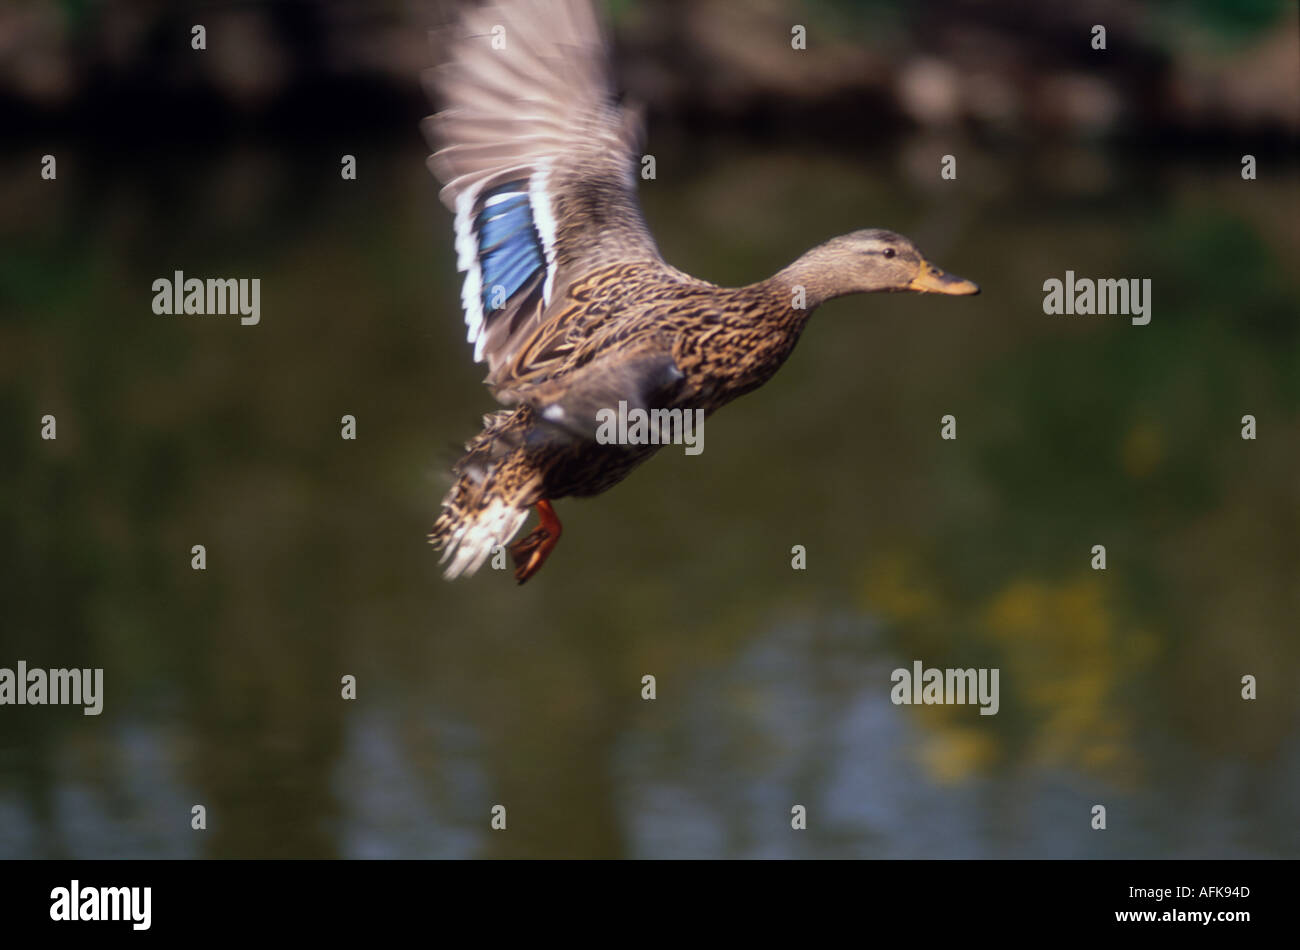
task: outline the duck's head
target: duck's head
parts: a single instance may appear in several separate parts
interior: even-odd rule
[[[914,292],[953,295],[970,295],[980,293],[979,287],[974,283],[946,272],[927,261],[908,238],[880,228],[854,232],[835,238],[818,248],[819,264],[830,269],[837,296],[844,294],[882,292]]]

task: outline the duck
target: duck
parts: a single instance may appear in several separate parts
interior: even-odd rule
[[[439,110],[422,122],[432,152],[427,162],[453,220],[457,272],[462,273],[460,303],[474,360],[486,365],[485,384],[502,408],[487,414],[452,470],[453,479],[429,536],[449,580],[470,575],[508,551],[520,585],[536,575],[560,541],[562,525],[553,505],[558,499],[595,496],[611,489],[663,446],[599,438],[600,421],[613,409],[693,412],[702,418],[768,382],[791,354],[813,313],[826,302],[846,295],[897,292],[962,296],[979,293],[978,285],[937,268],[903,235],[875,227],[844,234],[816,246],[774,275],[742,287],[722,287],[683,272],[664,261],[641,213],[635,186],[642,153],[642,121],[616,98],[604,25],[590,0],[499,0],[469,7],[436,41],[443,64],[425,74],[426,85]],[[533,511],[539,522],[527,536],[514,541]]]

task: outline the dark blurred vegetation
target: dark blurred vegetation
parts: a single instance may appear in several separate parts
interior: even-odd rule
[[[783,136],[791,119],[819,138],[870,142],[899,127],[967,125],[996,135],[1119,135],[1144,139],[1197,140],[1231,133],[1262,140],[1295,134],[1300,125],[1296,5],[1290,0],[1090,0],[1078,3],[1046,3],[1041,0],[862,0],[619,0],[608,5],[618,37],[618,74],[630,97],[647,104],[654,119],[692,128],[726,125]],[[184,138],[216,134],[233,123],[275,134],[314,127],[320,133],[362,125],[402,129],[399,119],[425,108],[417,77],[434,60],[427,31],[450,20],[453,0],[336,0],[273,3],[66,1],[0,5],[0,100],[9,130],[66,128],[75,120],[111,137]],[[188,42],[193,24],[207,28],[207,50],[195,53]],[[1090,45],[1093,24],[1107,27],[1107,50],[1095,52]],[[807,51],[790,49],[792,25],[807,27]]]
[[[1295,7],[1251,0],[1227,18],[1216,4],[991,4],[779,3],[615,4],[625,84],[654,103],[659,178],[640,189],[649,221],[669,261],[722,284],[753,281],[831,234],[873,224],[908,232],[938,262],[983,284],[982,297],[959,301],[898,297],[840,300],[820,313],[781,375],[711,421],[702,457],[666,451],[608,496],[561,506],[566,538],[544,573],[522,590],[498,573],[446,585],[424,540],[457,447],[491,405],[463,344],[451,236],[413,124],[424,110],[413,76],[428,59],[422,14],[400,4],[181,5],[37,4],[0,7],[0,84],[17,125],[0,161],[0,605],[0,665],[105,666],[106,710],[0,708],[0,856],[1300,856],[1300,640],[1300,336],[1294,108]],[[262,277],[262,325],[152,315],[150,281],[173,271]],[[1065,271],[1153,279],[1153,323],[1043,316],[1041,282]],[[917,657],[934,666],[1000,666],[1002,711],[889,705],[889,671]],[[764,64],[787,47],[789,21],[834,41],[795,81]],[[1127,135],[1198,139],[1196,155],[1124,147]],[[1083,53],[1092,20],[1113,25],[1105,68]],[[1258,182],[1241,181],[1239,156],[1273,141]],[[60,143],[58,183],[36,178],[48,140]],[[189,56],[189,22],[209,22],[208,58]],[[215,47],[224,27],[244,31],[234,66]],[[358,181],[339,180],[336,145],[359,156]],[[958,182],[938,181],[938,155],[960,155]],[[814,815],[806,835],[788,831],[793,802]],[[510,832],[487,831],[494,802],[509,806]],[[1087,809],[1107,803],[1111,831],[1092,833]],[[208,806],[210,831],[189,831],[191,804]],[[1239,700],[1241,674],[1260,677],[1260,699]],[[338,699],[342,674],[359,676],[357,702]],[[944,413],[960,420],[955,444],[937,438]],[[359,418],[358,442],[338,438],[344,412]],[[58,415],[58,441],[37,438],[45,412]],[[1107,544],[1109,570],[1088,570],[1094,543]],[[790,571],[791,545],[808,547],[809,571]],[[1260,419],[1257,442],[1238,438],[1244,413]],[[659,700],[639,700],[643,674],[658,676]],[[189,569],[194,543],[208,545],[208,571]]]

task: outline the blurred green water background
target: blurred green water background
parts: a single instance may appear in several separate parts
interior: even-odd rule
[[[807,140],[797,129],[703,133],[652,125],[659,179],[640,188],[648,219],[669,262],[725,285],[759,279],[830,234],[876,225],[907,232],[940,264],[982,283],[980,298],[853,297],[825,307],[775,381],[709,420],[702,456],[667,450],[607,496],[559,505],[566,537],[543,573],[523,589],[498,572],[447,585],[424,541],[458,447],[492,405],[463,342],[449,223],[411,127],[349,143],[344,134],[97,145],[79,136],[11,144],[0,161],[0,411],[1,665],[104,667],[104,715],[57,707],[0,707],[0,856],[423,857],[687,856],[1066,857],[1300,856],[1300,710],[1296,624],[1300,570],[1300,288],[1295,157],[1283,148],[1262,158],[1260,181],[1241,181],[1240,146],[1152,149],[1104,138],[996,137],[923,123],[878,142]],[[153,315],[151,282],[173,272],[262,278],[262,321]],[[1043,315],[1041,282],[1065,273],[1152,278],[1153,321]],[[1001,708],[892,706],[890,672],[917,659],[932,667],[1000,667]],[[58,151],[59,183],[34,181],[41,153]],[[938,156],[959,155],[958,182],[938,181]],[[338,179],[341,152],[358,154],[359,180]],[[808,831],[790,831],[791,805],[809,807]],[[508,806],[509,831],[488,830],[495,803]],[[957,416],[958,441],[939,440],[939,418]],[[44,413],[58,417],[58,441],[39,440]],[[343,413],[358,418],[356,442],[338,438]],[[190,570],[191,545],[207,546],[208,570]],[[358,677],[358,700],[339,699],[342,675]],[[1240,699],[1243,674],[1259,677],[1259,699]],[[208,808],[208,831],[189,829],[194,803]],[[1096,803],[1108,806],[1108,831],[1088,827]],[[1108,546],[1108,570],[1088,568],[1096,543]],[[793,544],[808,548],[808,570],[790,570]],[[658,700],[640,699],[643,675],[657,677]],[[1258,418],[1258,440],[1239,438],[1246,413]]]

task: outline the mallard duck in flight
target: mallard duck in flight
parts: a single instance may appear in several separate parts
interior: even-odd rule
[[[501,0],[468,8],[444,46],[445,65],[431,72],[429,83],[442,111],[424,121],[434,151],[428,166],[442,183],[441,200],[453,211],[458,269],[464,274],[461,301],[475,360],[487,363],[486,384],[506,409],[485,416],[483,430],[468,443],[429,539],[440,550],[448,579],[475,573],[498,546],[509,544],[535,508],[541,523],[509,549],[521,584],[538,572],[560,538],[561,524],[551,504],[558,498],[598,495],[619,482],[661,445],[607,444],[596,437],[601,412],[619,406],[711,412],[768,381],[790,355],[812,312],[825,301],[848,294],[899,291],[961,295],[978,293],[977,285],[931,266],[907,238],[885,230],[863,230],[830,239],[768,279],[740,288],[722,288],[689,275],[664,262],[642,217],[634,184],[641,154],[639,122],[616,103],[601,27],[588,0]]]

